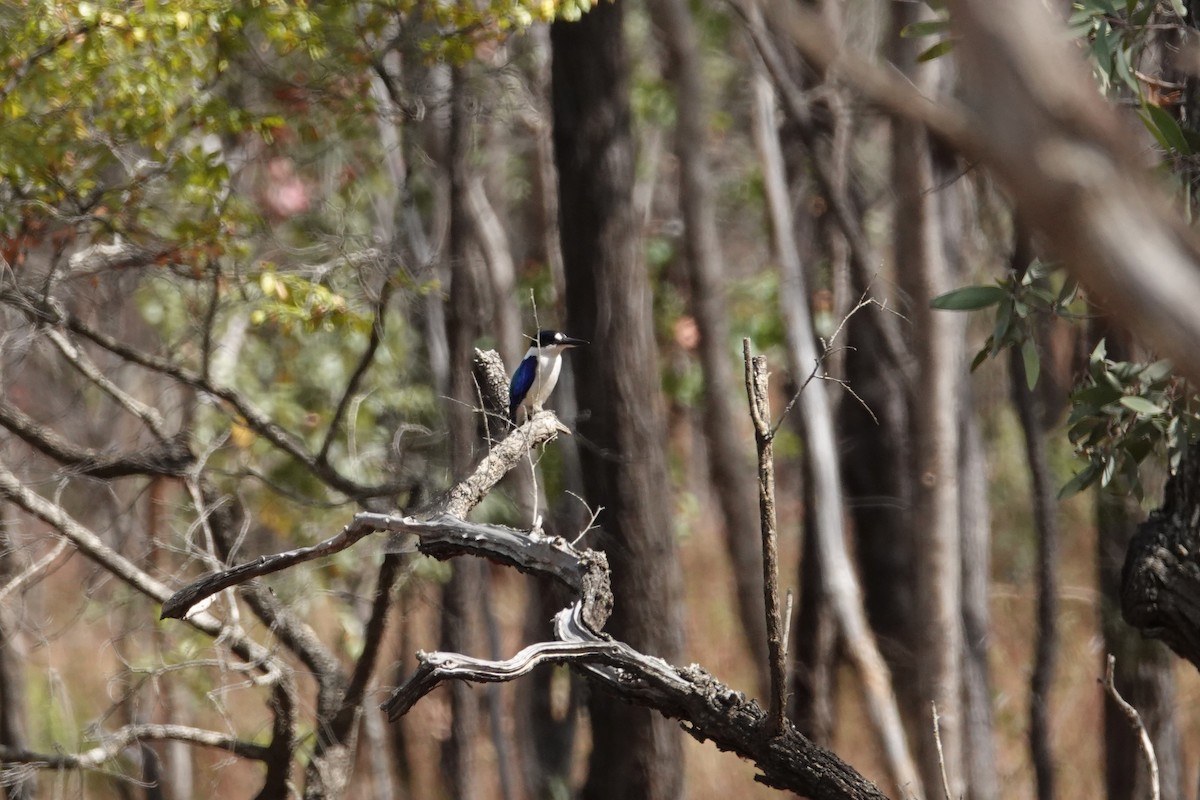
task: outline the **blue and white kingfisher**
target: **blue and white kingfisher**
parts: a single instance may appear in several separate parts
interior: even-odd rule
[[[542,330],[537,333],[523,359],[512,376],[509,397],[509,411],[512,422],[518,426],[541,409],[557,383],[562,364],[561,356],[564,349],[588,344],[586,341],[568,336],[558,331]]]

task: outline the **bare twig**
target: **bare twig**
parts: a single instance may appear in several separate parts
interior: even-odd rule
[[[856,306],[846,313],[835,330],[827,340],[821,338],[822,352],[815,360],[812,370],[787,403],[772,429],[772,435],[780,428],[806,388],[815,378],[833,383],[840,386],[859,402],[875,423],[879,423],[878,419],[868,404],[858,395],[847,381],[824,374],[818,374],[823,364],[835,350],[833,344],[849,320],[860,310],[868,306],[875,305],[882,311],[891,311],[885,303],[881,303],[864,292]]]
[[[53,564],[68,548],[68,539],[60,538],[53,548],[38,561],[30,565],[20,573],[12,577],[10,581],[0,588],[0,604],[11,593],[18,590],[22,587],[38,580],[47,573]]]
[[[54,430],[39,423],[7,400],[0,396],[0,426],[8,430],[38,451],[68,468],[70,472],[102,479],[110,479],[138,475],[157,475],[169,477],[182,477],[194,461],[186,440],[181,437],[162,440],[138,451],[123,453],[108,453],[77,445],[67,440]]]
[[[1140,749],[1146,761],[1149,774],[1151,795],[1152,800],[1160,800],[1161,794],[1159,768],[1152,741],[1138,711],[1120,695],[1115,685],[1115,656],[1108,654],[1106,660],[1106,669],[1102,684],[1109,695],[1125,715],[1138,737]]]
[[[372,364],[381,342],[385,327],[387,308],[393,289],[393,282],[389,276],[384,282],[377,301],[368,344],[349,379],[338,403],[319,451],[316,458],[319,463],[327,463],[329,451],[335,439],[350,401],[356,394],[363,377]]]
[[[0,496],[57,530],[87,557],[94,561],[115,577],[145,595],[159,602],[165,601],[170,595],[168,587],[154,578],[103,542],[94,532],[71,517],[63,508],[28,489],[6,465],[0,462]],[[271,653],[241,631],[224,625],[210,614],[200,613],[187,618],[190,624],[213,637],[221,637],[240,658],[259,665],[274,680],[280,669]]]
[[[952,798],[945,766],[945,761],[940,732],[939,717],[936,703],[931,703],[931,709],[934,741],[936,748],[939,769],[942,781],[943,795],[946,800],[953,800]]]
[[[15,762],[41,769],[95,769],[119,755],[128,746],[142,741],[175,740],[224,750],[241,757],[259,761],[267,761],[269,752],[269,747],[248,742],[214,731],[173,724],[152,724],[145,723],[127,725],[111,733],[104,734],[100,744],[88,750],[76,754],[60,753],[41,753],[0,744],[0,762]]]
[[[360,500],[394,495],[405,490],[405,485],[400,483],[377,486],[365,486],[349,478],[328,464],[320,461],[312,454],[299,436],[278,424],[244,395],[231,387],[219,385],[204,379],[202,375],[169,359],[146,353],[92,327],[57,304],[46,300],[36,293],[10,286],[0,289],[0,300],[19,309],[34,321],[62,325],[72,332],[130,363],[166,376],[223,402],[230,413],[276,448],[292,456],[310,472],[334,490]]]
[[[101,371],[82,349],[78,347],[59,331],[51,328],[46,331],[47,335],[69,363],[126,410],[140,419],[161,442],[170,439],[163,419],[158,410],[141,402],[120,388]]]
[[[784,729],[786,666],[784,657],[778,582],[778,564],[773,454],[773,434],[771,429],[766,360],[763,356],[751,357],[751,340],[746,337],[743,341],[743,353],[745,368],[745,383],[751,415],[755,430],[758,455],[758,475],[760,518],[763,558],[764,597],[767,627],[770,691],[767,728],[772,735],[780,735]]]

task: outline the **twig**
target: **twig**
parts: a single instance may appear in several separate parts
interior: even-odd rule
[[[40,579],[68,547],[68,539],[60,538],[53,548],[43,557],[12,578],[9,582],[0,588],[0,604],[4,601],[5,597],[25,585]]]
[[[71,517],[62,507],[42,497],[23,485],[18,477],[4,463],[0,462],[0,496],[54,528],[86,556],[98,564],[110,574],[148,597],[161,601],[169,597],[170,589],[107,545],[97,534]],[[214,638],[221,637],[235,654],[244,660],[256,664],[275,681],[280,675],[280,666],[272,654],[243,632],[224,625],[210,614],[198,613],[187,619],[190,624]]]
[[[759,503],[763,558],[764,596],[767,627],[770,693],[767,729],[774,737],[782,734],[784,727],[786,668],[781,621],[778,581],[778,564],[773,454],[773,433],[771,428],[768,392],[768,376],[765,356],[751,357],[751,339],[745,338],[742,343],[745,368],[745,383],[751,416],[755,429],[758,458]]]
[[[838,384],[859,402],[877,425],[879,421],[872,409],[854,390],[846,380],[818,373],[826,359],[834,352],[833,344],[847,323],[859,310],[874,304],[882,311],[890,311],[886,303],[881,303],[864,292],[856,306],[846,313],[828,340],[820,339],[823,351],[814,361],[813,369],[785,406],[772,429],[772,435],[778,431],[806,388],[814,378]]]
[[[952,800],[945,764],[944,755],[940,733],[939,718],[935,701],[931,706],[933,729],[933,733],[942,783],[943,793],[945,800]]]
[[[237,756],[258,761],[267,761],[269,752],[268,747],[239,739],[214,731],[173,724],[132,724],[104,736],[98,746],[77,754],[57,753],[40,753],[6,745],[0,745],[0,761],[20,763],[43,769],[94,769],[117,756],[129,745],[140,741],[175,740],[225,750]]]
[[[293,457],[310,472],[333,489],[355,499],[386,497],[404,491],[406,487],[401,483],[378,486],[365,486],[347,477],[327,463],[321,462],[310,452],[301,437],[278,424],[244,395],[231,387],[219,385],[205,379],[197,372],[167,359],[141,351],[105,333],[95,329],[57,304],[46,300],[36,293],[13,287],[0,288],[0,301],[15,306],[34,321],[66,326],[70,331],[130,363],[166,376],[221,401],[228,406],[225,410],[275,447]]]
[[[355,395],[363,377],[373,363],[384,333],[387,309],[393,288],[393,282],[390,276],[384,280],[377,303],[367,346],[348,381],[336,408],[319,451],[316,457],[318,463],[327,463],[328,455],[350,401]]]
[[[1115,655],[1107,654],[1105,675],[1102,684],[1109,695],[1127,717],[1139,740],[1140,749],[1146,761],[1149,773],[1151,796],[1152,800],[1160,800],[1161,794],[1159,768],[1152,741],[1137,710],[1120,695],[1115,685]]]
[[[117,386],[95,365],[83,350],[70,341],[59,331],[49,327],[45,333],[70,364],[126,410],[140,419],[161,442],[170,439],[163,419],[158,410],[143,403]]]

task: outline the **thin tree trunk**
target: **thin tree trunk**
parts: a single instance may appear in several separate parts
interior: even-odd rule
[[[654,340],[648,277],[638,253],[632,203],[633,165],[628,66],[622,30],[623,2],[597,4],[577,22],[555,22],[551,27],[555,159],[559,173],[561,231],[571,331],[593,343],[575,353],[581,413],[579,435],[595,446],[581,452],[584,481],[590,503],[605,508],[598,519],[604,533],[592,541],[606,546],[612,568],[614,596],[621,598],[607,628],[636,648],[673,660],[682,654],[681,577],[665,496],[669,493],[664,447],[665,427],[659,392],[658,357]],[[669,800],[681,796],[683,786],[682,749],[678,727],[660,716],[595,695],[591,699],[593,746],[583,798],[594,800],[623,797]]]
[[[1028,387],[1021,350],[1011,348],[1009,368],[1014,403],[1022,429],[1030,477],[1034,527],[1038,543],[1037,596],[1037,630],[1033,671],[1030,680],[1030,717],[1029,744],[1035,771],[1037,797],[1041,800],[1050,800],[1055,796],[1054,759],[1050,744],[1050,694],[1059,647],[1058,624],[1058,528],[1055,503],[1056,492],[1048,461],[1044,439],[1045,417],[1040,394]],[[1023,275],[1033,256],[1024,232],[1019,231],[1010,266],[1015,275]]]
[[[517,686],[518,725],[522,770],[529,796],[535,800],[556,800],[571,794],[576,741],[582,704],[583,680],[571,671],[543,665]],[[557,184],[549,109],[550,69],[549,30],[539,27],[526,37],[532,53],[530,83],[542,89],[530,125],[536,142],[533,151],[533,251],[549,268],[554,299],[548,306],[538,305],[536,322],[565,319],[565,279],[559,237]],[[526,641],[541,641],[550,637],[549,623],[554,613],[569,602],[562,588],[547,579],[534,579],[528,595],[525,624]],[[551,505],[539,486],[536,505],[546,514],[546,528],[572,540],[587,526],[587,514],[575,498],[565,494]],[[579,497],[584,493],[575,436],[558,439],[561,485]],[[555,404],[568,425],[576,419],[573,360],[566,358],[555,394]],[[517,481],[518,503],[523,513],[534,504],[532,490]],[[514,298],[519,306],[527,297]]]
[[[762,556],[756,534],[757,524],[752,461],[729,393],[734,383],[729,348],[725,272],[718,230],[710,169],[705,149],[709,128],[702,69],[695,27],[686,0],[650,0],[648,8],[666,52],[666,77],[673,85],[676,101],[675,151],[679,164],[679,199],[685,225],[684,253],[691,284],[691,309],[700,333],[699,353],[704,379],[704,400],[702,418],[710,476],[722,516],[724,537],[733,566],[739,616],[743,632],[758,672],[759,697],[767,696],[767,635],[762,590]]]
[[[26,739],[26,713],[25,680],[22,655],[24,647],[18,636],[19,627],[16,622],[12,603],[0,604],[0,745],[21,749],[28,748],[29,743]],[[20,551],[9,538],[9,511],[7,503],[0,503],[0,586],[6,585],[18,572],[17,562],[13,554]],[[36,770],[30,770],[24,773],[15,772],[8,776],[3,786],[7,800],[33,800],[37,795],[38,782]]]
[[[892,783],[907,795],[922,797],[921,783],[911,757],[887,667],[870,632],[863,609],[861,589],[849,559],[842,520],[843,504],[830,406],[823,383],[816,379],[801,393],[799,408],[805,435],[805,450],[812,466],[813,492],[818,501],[814,528],[808,534],[817,538],[822,566],[822,588],[832,604],[847,652],[864,689],[866,707],[876,731]],[[818,361],[803,275],[794,238],[774,109],[774,97],[769,81],[760,73],[753,78],[755,139],[761,155],[775,251],[781,268],[780,298],[792,370],[797,381],[803,382]]]
[[[958,496],[958,427],[959,377],[963,368],[959,344],[962,322],[953,315],[932,310],[930,300],[951,288],[944,243],[941,201],[943,192],[929,136],[923,127],[905,120],[893,123],[892,176],[895,198],[894,236],[897,279],[911,301],[907,313],[912,325],[911,338],[918,365],[918,393],[913,398],[911,423],[915,477],[914,521],[919,631],[917,644],[920,762],[926,787],[941,786],[943,770],[952,798],[964,793],[962,725],[962,570]],[[917,65],[917,41],[895,35],[894,60],[923,91],[934,91],[942,61]],[[923,6],[896,4],[892,29],[898,33],[904,26],[923,18]],[[937,748],[929,723],[931,706],[939,716],[941,748]]]
[[[451,443],[451,467],[456,479],[466,474],[472,463],[477,438],[473,408],[477,403],[471,368],[474,344],[480,333],[482,279],[468,249],[469,221],[467,186],[470,124],[462,68],[456,68],[452,73],[450,130],[447,159],[450,182],[450,222],[448,255],[451,278],[446,318],[450,357],[450,397],[446,403]],[[470,800],[480,796],[478,755],[476,742],[480,726],[479,711],[473,689],[458,681],[451,686],[451,731],[442,753],[443,774],[452,798]],[[479,561],[460,559],[453,564],[454,573],[443,589],[441,648],[454,652],[472,652],[478,636],[477,608],[480,582],[487,578]]]
[[[962,534],[963,628],[964,632],[963,679],[963,728],[965,751],[964,762],[965,778],[971,800],[997,800],[1000,796],[995,760],[994,721],[989,663],[990,643],[988,601],[990,573],[991,519],[988,496],[989,480],[986,450],[973,402],[968,391],[964,394],[960,417],[961,480],[960,523]]]
[[[815,743],[822,746],[830,746],[833,740],[836,718],[835,708],[838,658],[838,638],[837,623],[829,596],[822,589],[823,566],[817,537],[807,534],[803,539],[802,555],[799,573],[800,594],[792,648],[795,654],[792,681],[792,717],[798,730]],[[811,534],[815,527],[815,510],[817,502],[812,490],[811,468],[806,461],[803,465],[804,531]],[[790,423],[800,437],[804,436],[798,415],[794,415]]]

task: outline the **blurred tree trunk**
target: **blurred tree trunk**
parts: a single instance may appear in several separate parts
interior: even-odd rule
[[[811,535],[816,523],[814,511],[817,502],[812,490],[811,468],[805,462],[802,466],[804,503],[803,542],[799,576],[798,610],[792,648],[795,652],[792,679],[792,719],[800,732],[817,744],[829,747],[832,743],[836,725],[836,697],[838,657],[838,637],[837,622],[830,599],[821,586],[821,577],[824,570],[817,538]],[[791,426],[799,437],[804,435],[798,414],[791,414]]]
[[[1037,627],[1033,670],[1030,678],[1029,721],[1029,744],[1034,767],[1037,796],[1042,800],[1054,798],[1054,760],[1050,742],[1050,694],[1059,647],[1058,624],[1058,530],[1054,488],[1044,441],[1046,418],[1041,394],[1029,387],[1021,349],[1010,348],[1009,371],[1014,403],[1022,430],[1029,471],[1033,525],[1037,541]],[[1010,271],[1017,276],[1023,276],[1034,256],[1026,232],[1018,225],[1013,252],[1010,261]]]
[[[739,421],[745,418],[733,406],[730,389],[736,385],[730,359],[725,273],[707,150],[709,124],[696,28],[685,0],[650,0],[648,8],[666,52],[666,77],[673,87],[676,101],[675,151],[679,164],[679,200],[685,226],[683,245],[691,286],[691,310],[700,333],[699,354],[704,378],[704,398],[702,420],[710,478],[720,508],[726,544],[732,561],[740,621],[757,671],[759,697],[767,697],[767,637],[762,584],[762,560],[753,461]]]
[[[1138,710],[1153,742],[1159,764],[1161,797],[1165,800],[1189,796],[1185,788],[1181,744],[1175,718],[1176,696],[1174,674],[1175,660],[1164,645],[1146,638],[1122,619],[1120,604],[1123,570],[1129,545],[1145,515],[1136,499],[1097,489],[1095,503],[1098,533],[1097,565],[1101,598],[1101,621],[1105,653],[1115,655],[1114,684],[1123,697]],[[1148,779],[1136,736],[1122,710],[1106,695],[1104,704],[1105,780],[1108,800],[1139,800],[1150,797]],[[1103,319],[1096,326],[1088,346],[1092,348],[1104,337],[1110,360],[1129,360],[1137,357],[1128,334]]]
[[[608,628],[612,634],[637,648],[671,660],[682,656],[681,579],[666,498],[669,492],[664,451],[665,432],[648,279],[639,256],[632,206],[633,156],[630,122],[628,65],[622,31],[623,2],[598,4],[578,22],[552,24],[552,84],[555,156],[559,174],[561,236],[566,277],[568,315],[572,331],[593,343],[576,354],[580,409],[579,435],[592,445],[581,452],[584,482],[590,503],[603,508],[599,541],[610,554],[614,595],[620,599]],[[593,800],[623,797],[668,800],[682,795],[682,748],[677,725],[655,714],[594,695],[590,703],[593,745],[584,797]]]
[[[570,796],[583,684],[583,679],[563,667],[542,665],[517,684],[516,737],[527,796],[536,800],[552,800]],[[532,197],[527,209],[525,261],[548,266],[554,298],[550,303],[539,302],[535,310],[541,327],[559,327],[558,321],[563,319],[563,270],[558,234],[557,187],[551,138],[549,93],[550,77],[550,50],[548,29],[538,26],[512,44],[523,49],[517,60],[526,65],[526,81],[536,88],[523,122],[533,139],[531,158]],[[588,523],[583,507],[573,496],[561,494],[553,504],[548,501],[544,482],[533,483],[534,470],[524,465],[509,475],[522,520],[531,520],[535,503],[547,532],[574,540]],[[550,622],[555,612],[571,602],[563,588],[547,578],[529,578],[524,627],[524,641],[543,641],[552,637]],[[556,477],[559,485],[581,497],[584,492],[573,437],[562,437],[554,444],[562,463]],[[565,359],[553,403],[566,423],[572,425],[576,415],[573,388],[573,354]],[[529,296],[525,293],[502,296],[498,290],[493,302],[510,304],[518,321]],[[505,362],[514,368],[529,343],[518,332],[517,346]]]
[[[453,69],[447,160],[450,186],[450,215],[447,258],[451,275],[446,319],[450,358],[450,396],[446,405],[451,443],[451,468],[456,480],[464,476],[472,465],[477,438],[474,408],[477,404],[471,366],[475,341],[480,335],[484,277],[469,252],[468,162],[470,135],[468,100],[462,68]],[[442,752],[443,776],[451,797],[457,800],[471,800],[480,796],[480,770],[476,742],[480,727],[479,710],[473,688],[464,682],[454,682],[449,688],[451,699],[451,730]],[[453,575],[444,587],[440,648],[453,652],[472,653],[478,638],[478,610],[480,584],[487,576],[477,559],[459,559],[453,562]]]
[[[930,309],[931,298],[951,289],[942,221],[946,191],[929,136],[922,126],[908,121],[893,122],[892,175],[895,203],[894,232],[897,281],[908,295],[912,342],[918,365],[917,391],[914,395],[911,420],[915,477],[914,523],[919,636],[916,642],[920,712],[914,722],[919,733],[921,773],[930,792],[942,783],[941,757],[952,798],[964,794],[962,728],[962,640],[961,560],[958,499],[958,426],[959,378],[963,369],[959,345],[962,322],[953,315]],[[898,35],[904,26],[924,18],[923,6],[897,3],[893,9],[893,60],[922,91],[933,92],[946,59],[918,65],[915,60],[920,43]],[[941,756],[936,749],[930,725],[931,704],[940,718]]]
[[[26,740],[26,685],[22,660],[23,643],[18,640],[18,629],[14,604],[6,602],[0,605],[0,745],[16,748],[27,748],[29,744]],[[9,536],[9,517],[7,503],[0,503],[0,586],[6,586],[19,572],[17,559],[13,555],[17,550]],[[37,795],[37,773],[33,770],[6,775],[3,786],[7,800],[33,800]]]
[[[989,476],[986,447],[972,397],[969,378],[964,378],[965,391],[960,412],[960,447],[961,479],[960,525],[962,533],[963,629],[964,633],[963,678],[963,729],[965,778],[971,800],[996,800],[1001,797],[996,768],[996,753],[989,660],[990,640],[988,605],[990,578],[991,517],[988,494]]]
[[[832,411],[823,380],[814,380],[800,393],[798,409],[804,434],[805,456],[812,468],[813,526],[808,535],[820,550],[820,591],[827,598],[834,613],[844,650],[856,671],[864,696],[864,702],[895,789],[919,797],[923,796],[920,777],[913,762],[889,671],[868,625],[862,599],[862,590],[850,561],[843,520],[844,511]],[[775,95],[762,71],[753,78],[755,142],[762,162],[773,251],[780,264],[780,300],[791,371],[801,386],[819,362],[803,270],[796,242],[775,112]],[[753,18],[751,25],[761,25],[761,19]]]

